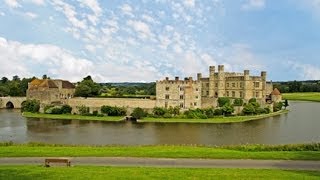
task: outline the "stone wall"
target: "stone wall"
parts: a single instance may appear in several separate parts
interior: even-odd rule
[[[6,108],[6,104],[9,102],[11,102],[14,106],[14,108],[20,109],[21,107],[22,101],[23,103],[26,99],[26,97],[0,97],[0,108]]]
[[[128,109],[128,114],[130,114],[134,108],[139,107],[144,109],[149,110],[153,109],[156,105],[156,101],[154,100],[146,99],[116,98],[70,98],[72,99],[67,99],[63,102],[69,105],[73,108],[73,112],[77,113],[77,107],[83,105],[89,107],[91,112],[94,111],[100,111],[101,106],[105,105],[121,107],[124,107]]]

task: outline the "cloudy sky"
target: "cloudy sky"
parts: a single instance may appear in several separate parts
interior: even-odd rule
[[[250,69],[252,74],[258,74],[262,70],[268,71],[268,80],[320,79],[320,0],[166,0],[0,0],[0,72],[0,76],[11,77],[16,74],[22,77],[41,76],[45,74],[53,78],[67,79],[75,82],[80,80],[87,75],[91,75],[97,82],[152,81],[162,79],[166,76],[175,77],[195,76],[197,72],[202,72],[206,77],[209,65],[224,64],[227,71],[237,71],[241,72],[245,69]]]

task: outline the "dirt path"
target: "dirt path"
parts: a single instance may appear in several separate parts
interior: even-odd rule
[[[67,157],[70,159],[73,166],[82,165],[105,166],[124,166],[131,167],[129,166],[142,167],[168,167],[191,168],[243,168],[266,169],[285,169],[308,170],[320,170],[320,161],[303,161],[281,160],[243,160],[201,159],[182,159],[160,158],[143,158],[121,157]],[[44,164],[45,157],[19,157],[15,158],[0,158],[0,165],[40,165]]]

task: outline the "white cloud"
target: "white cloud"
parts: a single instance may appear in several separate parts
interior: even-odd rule
[[[266,0],[246,0],[246,1],[242,6],[241,8],[244,10],[259,10],[265,8],[266,2]]]
[[[129,20],[128,22],[127,20],[127,25],[128,25],[134,29],[139,35],[142,39],[151,38],[154,36],[149,27],[147,24],[141,21],[139,21]]]
[[[135,17],[134,16],[132,12],[133,11],[132,7],[128,4],[123,4],[120,8],[123,14],[127,15],[131,17]]]
[[[89,60],[76,57],[66,50],[56,46],[47,44],[23,44],[19,42],[15,41],[9,41],[4,38],[0,37],[0,53],[2,58],[1,63],[5,64],[5,66],[0,66],[0,71],[2,76],[6,76],[10,77],[16,74],[20,76],[28,77],[35,75],[36,66],[39,72],[38,73],[44,74],[51,73],[47,74],[54,78],[58,78],[67,79],[73,81],[79,81],[83,77],[89,74],[95,76],[94,69],[94,64]],[[41,67],[45,67],[45,69],[41,69]]]
[[[294,70],[298,72],[299,72],[300,76],[303,80],[319,80],[320,78],[320,67],[318,67],[314,65],[309,64],[305,64],[293,61],[288,61],[287,64],[288,65]]]
[[[17,8],[22,6],[16,1],[18,0],[4,0],[5,4],[6,4],[11,8]]]
[[[33,19],[37,18],[39,16],[37,14],[30,12],[26,12],[25,14],[28,18]]]
[[[31,2],[37,5],[44,5],[45,3],[45,1],[43,0],[31,0]]]
[[[5,13],[4,12],[0,12],[0,16],[5,16]]]
[[[80,0],[78,1],[82,4],[80,5],[86,6],[93,11],[94,15],[88,14],[90,15],[87,15],[88,20],[93,24],[95,25],[99,22],[99,18],[102,14],[102,10],[100,6],[98,1],[96,0]]]
[[[188,7],[192,7],[191,8],[195,6],[195,0],[183,0],[183,4]]]

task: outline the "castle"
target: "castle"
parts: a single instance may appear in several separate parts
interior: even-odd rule
[[[260,76],[251,76],[249,70],[244,70],[244,73],[226,72],[225,73],[223,64],[218,66],[218,71],[216,72],[215,66],[209,66],[209,77],[202,77],[201,73],[197,73],[197,79],[195,80],[191,77],[180,80],[178,76],[173,80],[171,80],[167,77],[163,80],[156,82],[156,106],[161,107],[174,107],[178,106],[183,109],[217,107],[217,98],[222,97],[239,98],[244,99],[245,102],[252,98],[256,98],[261,104],[265,104],[268,101],[281,101],[281,96],[278,90],[273,90],[272,83],[267,82],[267,73],[263,70]]]

